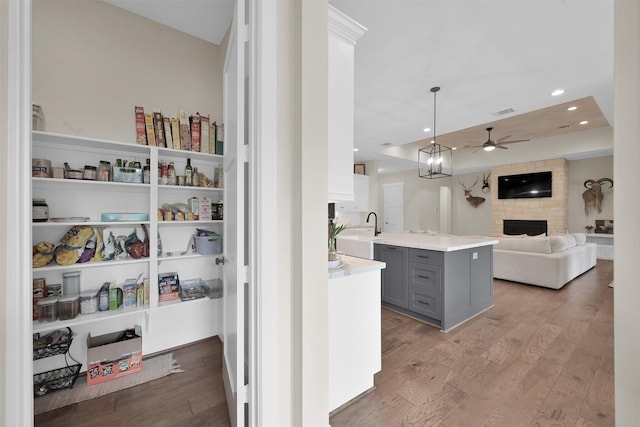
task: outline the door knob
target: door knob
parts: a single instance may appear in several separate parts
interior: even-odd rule
[[[224,265],[224,258],[216,258],[215,263],[217,264],[215,265],[220,265],[220,264]]]

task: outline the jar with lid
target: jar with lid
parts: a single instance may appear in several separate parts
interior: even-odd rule
[[[89,165],[85,165],[84,170],[83,179],[88,180],[96,180],[97,178],[97,168],[94,166]]]
[[[168,168],[167,179],[168,177],[167,184],[170,185],[177,185],[177,176],[175,166],[173,162],[170,162]]]
[[[63,273],[63,281],[62,294],[65,296],[75,296],[79,295],[80,291],[80,271],[72,271]]]
[[[49,217],[49,209],[45,199],[41,198],[32,198],[32,218],[33,222],[44,222],[48,221]]]
[[[40,322],[49,322],[57,320],[58,316],[58,309],[57,305],[59,298],[57,297],[49,297],[38,300],[37,304],[38,310],[38,318]]]
[[[85,291],[81,293],[79,297],[80,309],[80,314],[89,314],[94,313],[98,311],[98,291],[94,290],[89,291]]]
[[[97,173],[97,180],[100,181],[108,181],[110,180],[111,170],[111,165],[109,161],[100,160]]]
[[[58,299],[58,316],[60,320],[67,320],[75,318],[79,314],[80,310],[79,295],[73,296],[63,296]]]

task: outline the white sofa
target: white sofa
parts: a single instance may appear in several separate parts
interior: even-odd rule
[[[578,276],[595,266],[596,260],[597,245],[593,243],[587,243],[585,235],[580,233],[557,236],[546,237],[540,236],[533,237],[527,236],[506,236],[498,238],[499,243],[494,246],[493,257],[493,267],[494,278],[551,288],[559,289]]]

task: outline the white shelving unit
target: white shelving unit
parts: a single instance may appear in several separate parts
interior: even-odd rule
[[[129,235],[135,230],[141,241],[145,237],[141,224],[145,225],[149,231],[150,255],[142,258],[80,263],[65,266],[57,265],[54,261],[43,267],[33,269],[32,278],[45,278],[47,284],[62,283],[62,272],[77,270],[81,272],[81,290],[98,290],[104,282],[108,281],[117,286],[141,273],[149,279],[150,293],[149,305],[135,308],[113,310],[78,316],[70,320],[47,322],[34,321],[33,332],[43,332],[72,326],[75,335],[71,353],[86,366],[86,334],[98,335],[129,328],[136,324],[143,325],[143,354],[153,353],[218,334],[220,300],[207,298],[161,305],[158,301],[158,273],[177,272],[181,280],[200,277],[204,280],[222,278],[222,268],[214,261],[223,255],[202,255],[187,251],[191,237],[199,227],[223,234],[223,220],[163,221],[157,211],[163,204],[186,203],[190,197],[209,197],[214,202],[222,201],[224,196],[223,188],[214,188],[158,185],[158,161],[174,162],[178,175],[182,174],[188,157],[191,164],[212,180],[215,168],[222,167],[223,157],[219,155],[184,151],[104,140],[41,132],[32,132],[32,158],[50,159],[52,167],[62,167],[66,161],[72,169],[83,169],[85,165],[97,166],[102,159],[115,165],[116,159],[137,160],[143,165],[150,159],[150,184],[140,184],[48,178],[32,178],[32,197],[46,199],[50,218],[89,218],[79,222],[34,222],[32,228],[32,244],[47,240],[57,246],[65,233],[75,225],[89,225],[97,231],[108,230],[116,236]],[[106,212],[124,212],[147,213],[150,220],[141,222],[103,222],[100,215]],[[158,235],[162,242],[162,254],[158,255]],[[34,364],[34,371],[48,370],[46,364],[39,369]]]

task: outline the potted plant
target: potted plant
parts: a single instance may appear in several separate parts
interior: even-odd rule
[[[588,226],[585,226],[586,231],[587,229],[587,233],[591,233],[594,228],[595,227],[591,225],[587,225]]]

